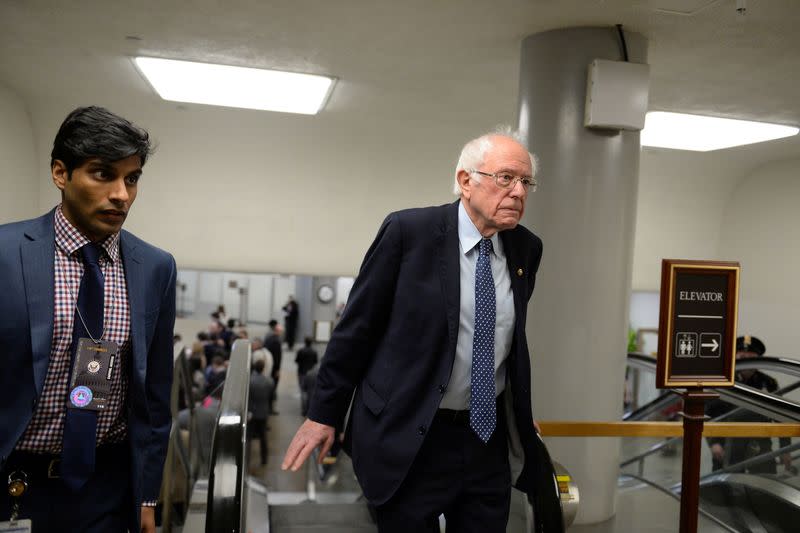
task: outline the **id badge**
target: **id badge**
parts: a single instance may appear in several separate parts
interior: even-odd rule
[[[23,520],[7,521],[0,522],[0,532],[5,533],[32,533],[32,521],[29,519],[21,519]]]
[[[111,384],[114,368],[118,361],[118,354],[119,348],[116,343],[108,341],[100,341],[96,343],[89,338],[80,338],[71,375],[71,379],[67,404],[67,408],[101,411],[106,408],[111,388]]]

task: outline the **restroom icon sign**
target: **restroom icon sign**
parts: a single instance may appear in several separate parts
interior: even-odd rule
[[[692,358],[697,356],[698,350],[697,333],[693,332],[679,332],[676,334],[675,347],[675,356],[677,357]]]

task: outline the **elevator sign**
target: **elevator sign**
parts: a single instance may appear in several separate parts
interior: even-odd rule
[[[735,345],[738,305],[739,264],[734,262],[719,262],[664,259],[662,263],[657,373],[657,388],[684,387],[711,387],[732,386],[734,381]]]

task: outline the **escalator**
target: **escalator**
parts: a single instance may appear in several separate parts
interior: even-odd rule
[[[373,532],[377,530],[366,502],[357,492],[328,490],[334,478],[352,476],[347,459],[322,469],[310,460],[305,493],[268,492],[262,480],[247,475],[249,449],[245,439],[250,350],[249,343],[239,341],[234,347],[226,386],[215,423],[213,446],[197,436],[196,422],[189,421],[188,441],[175,431],[171,439],[165,483],[162,532],[245,531],[256,533]],[[751,466],[771,461],[787,453],[800,465],[800,444],[792,444],[715,471],[710,468],[708,449],[701,479],[701,531],[777,533],[800,531],[800,479],[795,472],[783,471],[776,474],[753,474]],[[644,531],[636,521],[637,509],[652,506],[666,509],[663,525],[675,524],[677,505],[680,495],[680,438],[668,439],[624,439],[619,490],[620,506],[613,531]],[[551,460],[540,439],[542,461],[535,503],[519,498],[513,500],[508,532],[565,533],[577,510],[578,494],[567,473]],[[780,422],[800,422],[800,404],[787,397],[800,388],[798,380],[771,394],[740,385],[718,392],[737,408],[719,419],[724,421],[740,412],[752,412]],[[623,417],[626,421],[655,420],[677,411],[682,398],[674,391],[665,391]],[[738,362],[739,369],[756,368],[800,379],[800,362],[788,359],[763,358]],[[652,379],[655,371],[655,359],[639,354],[629,354],[628,365]],[[189,385],[185,378],[185,363],[179,355],[176,359],[176,384],[172,396],[180,396]],[[658,530],[658,518],[649,515],[643,519]],[[201,460],[205,449],[210,449],[206,464]]]
[[[700,510],[703,515],[718,523],[723,530],[745,533],[796,533],[800,527],[800,480],[795,467],[782,469],[774,465],[779,457],[790,457],[793,464],[800,460],[800,444],[790,442],[781,447],[732,461],[729,453],[723,468],[713,469],[708,448],[703,449],[707,458],[701,463]],[[734,409],[711,421],[726,421],[747,420],[748,415],[780,422],[800,422],[800,403],[787,397],[800,388],[800,362],[792,359],[762,357],[737,362],[737,370],[755,369],[777,373],[793,381],[772,394],[737,383],[731,389],[718,389],[720,397],[732,405]],[[654,487],[676,498],[680,495],[679,470],[669,469],[665,465],[679,463],[680,438],[638,443],[646,448],[637,450],[628,442],[627,458],[621,462],[622,475],[638,487]],[[670,418],[680,406],[681,398],[676,391],[665,391],[643,405],[624,415],[625,421],[639,421]],[[628,354],[628,366],[649,375],[655,374],[655,359],[641,354]],[[761,437],[754,435],[739,440],[746,443]],[[726,441],[726,450],[733,447],[731,441]]]
[[[173,391],[173,409],[176,421],[170,443],[162,497],[162,532],[199,533],[203,532],[302,533],[372,533],[377,531],[370,509],[360,493],[325,491],[337,476],[353,476],[346,458],[320,468],[312,458],[307,463],[307,485],[305,493],[269,492],[261,479],[248,475],[249,447],[247,439],[247,411],[251,353],[249,342],[240,340],[234,344],[216,419],[211,444],[203,440],[199,417],[192,405],[186,362],[181,349],[176,350],[175,377]],[[537,473],[536,499],[532,503],[519,496],[512,503],[510,532],[563,533],[577,513],[578,491],[568,474],[560,465],[552,463],[543,441],[537,438],[539,456],[543,458]],[[202,448],[211,449],[204,461]],[[179,413],[183,413],[183,424],[178,423]],[[187,406],[179,411],[180,404]]]

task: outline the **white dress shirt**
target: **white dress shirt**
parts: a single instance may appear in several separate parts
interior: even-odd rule
[[[447,389],[440,404],[441,408],[460,410],[469,409],[475,312],[475,278],[478,255],[478,244],[482,237],[464,208],[463,203],[458,204],[458,230],[460,253],[459,259],[460,269],[460,314],[455,359]],[[496,396],[505,389],[506,367],[505,362],[509,354],[513,336],[515,317],[514,304],[506,258],[498,235],[496,232],[491,238],[493,250],[491,257],[491,266],[496,296],[495,359],[495,376]]]

